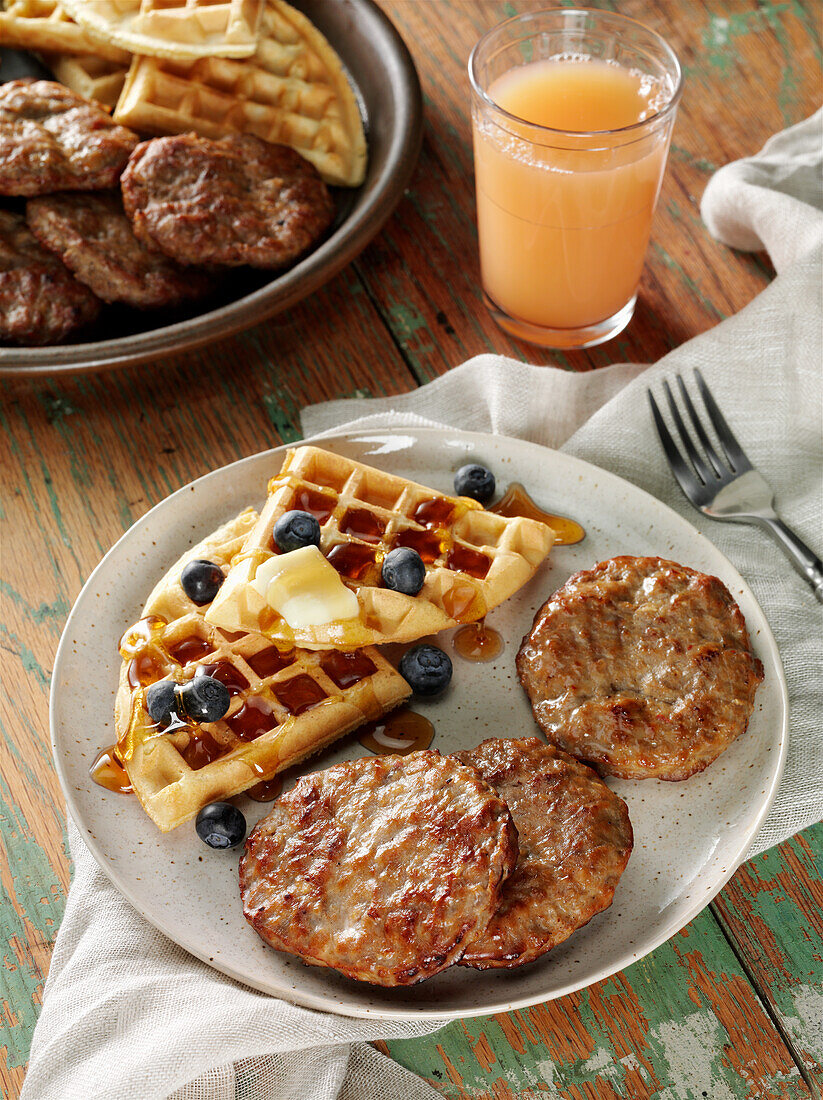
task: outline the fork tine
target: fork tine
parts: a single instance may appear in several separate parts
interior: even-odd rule
[[[753,468],[751,463],[739,444],[716,403],[699,369],[695,368],[695,374],[698,386],[710,419],[726,454],[727,458],[735,473],[741,473]]]
[[[707,485],[712,481],[717,479],[695,447],[683,421],[667,380],[663,380],[663,387],[667,397],[671,413],[685,449],[690,460],[703,484]]]
[[[677,374],[677,380],[681,396],[685,404],[699,440],[703,447],[718,477],[722,477],[726,471],[710,440],[706,433],[702,423],[698,417],[695,409],[681,376]]]
[[[689,501],[696,505],[700,494],[701,487],[694,473],[683,459],[663,419],[655,399],[650,389],[646,389],[659,438],[672,471],[682,490]]]

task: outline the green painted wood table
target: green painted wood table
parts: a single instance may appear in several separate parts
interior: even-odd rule
[[[479,299],[465,64],[471,45],[484,30],[506,16],[537,4],[491,0],[381,0],[413,51],[422,79],[428,121],[420,164],[401,205],[379,238],[329,285],[289,313],[216,346],[170,361],[112,374],[55,382],[6,382],[2,388],[2,561],[0,638],[3,660],[0,803],[3,966],[0,1077],[5,1097],[19,1091],[70,874],[65,842],[63,802],[52,766],[47,731],[47,693],[56,644],[71,604],[99,557],[128,526],[171,490],[216,466],[299,436],[299,410],[324,398],[400,393],[421,384],[475,353],[492,350],[569,369],[588,370],[618,360],[649,362],[739,309],[767,284],[773,273],[765,256],[734,253],[709,239],[699,219],[698,201],[714,167],[757,149],[769,135],[815,110],[820,92],[820,7],[812,0],[621,0],[620,11],[652,24],[675,46],[685,64],[686,84],[635,321],[619,339],[588,353],[552,355],[509,340],[493,325]],[[821,853],[823,827],[815,827],[744,865],[710,906],[669,942],[625,971],[584,991],[522,1012],[453,1023],[429,1038],[385,1044],[383,1050],[452,1097],[672,1098],[796,1098],[821,1095]]]

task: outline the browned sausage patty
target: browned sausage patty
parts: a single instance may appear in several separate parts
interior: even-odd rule
[[[58,255],[79,280],[88,286],[104,301],[125,303],[139,308],[154,308],[174,305],[204,296],[214,285],[206,273],[182,267],[161,253],[150,250],[137,239],[123,210],[119,192],[84,193],[80,192],[65,192],[31,199],[27,202],[26,216],[30,228],[41,244]]]
[[[139,139],[132,131],[117,125],[99,105],[78,95],[59,83],[43,80],[15,80],[0,85],[0,196],[33,196],[64,190],[95,190],[114,187]]]
[[[214,141],[191,134],[154,139],[137,146],[122,177],[124,204],[137,236],[183,264],[249,265],[260,268],[280,268],[292,262],[319,240],[332,221],[334,209],[330,193],[314,167],[289,147],[271,144],[251,135],[237,135]]]
[[[517,865],[502,887],[498,909],[485,930],[469,944],[460,963],[480,969],[516,967],[532,961],[560,943],[611,904],[616,887],[632,852],[633,836],[626,804],[589,768],[535,737],[518,740],[487,740],[473,750],[455,754],[462,762],[474,767],[507,804],[518,832],[519,854]]]
[[[430,750],[410,754],[360,759],[302,778],[292,791],[278,799],[269,815],[260,821],[247,840],[240,866],[240,884],[245,916],[261,937],[276,949],[296,954],[308,963],[331,967],[350,977],[384,986],[409,985],[437,974],[461,957],[465,945],[485,927],[497,907],[500,885],[517,860],[517,836],[507,807],[473,769]]]
[[[571,577],[537,613],[531,633],[525,637],[517,657],[518,675],[531,701],[536,720],[550,741],[605,773],[623,777],[683,780],[707,767],[746,729],[764,667],[752,653],[743,616],[722,581],[665,559],[624,556],[606,561]]]
[[[88,288],[76,281],[60,261],[40,246],[28,229],[23,216],[0,210],[0,341],[25,345],[45,345],[58,343],[65,339],[75,330],[95,319],[100,311],[100,302]]]

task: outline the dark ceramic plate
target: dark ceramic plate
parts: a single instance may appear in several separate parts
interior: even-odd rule
[[[392,24],[371,0],[296,0],[296,4],[322,31],[343,60],[357,92],[366,125],[369,159],[366,181],[358,189],[333,189],[338,213],[330,235],[304,259],[281,275],[237,269],[230,270],[224,287],[207,312],[183,311],[138,311],[106,305],[99,321],[89,331],[94,340],[36,348],[0,347],[0,376],[86,372],[155,360],[226,337],[288,308],[318,289],[363,250],[381,228],[401,198],[416,163],[422,135],[422,100],[419,81],[410,53]],[[27,54],[0,49],[0,79],[9,80],[28,75],[44,76],[43,68]]]

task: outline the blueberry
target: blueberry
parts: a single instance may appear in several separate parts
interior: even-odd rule
[[[298,510],[292,510],[283,514],[274,525],[274,541],[281,552],[286,553],[311,545],[319,546],[320,540],[320,525],[317,518],[310,513]]]
[[[428,696],[439,694],[448,686],[452,676],[452,662],[446,653],[437,647],[427,644],[420,644],[407,651],[399,662],[399,671],[417,695]]]
[[[468,464],[460,468],[456,473],[454,479],[454,488],[457,495],[471,498],[482,504],[487,503],[495,493],[495,478],[490,470],[479,464]]]
[[[392,590],[412,596],[416,595],[422,588],[426,573],[425,564],[417,551],[408,547],[399,547],[390,551],[385,557],[382,567],[382,579],[385,586]]]
[[[169,680],[162,680],[151,684],[147,689],[145,697],[147,710],[153,722],[160,727],[164,727],[170,724],[173,718],[177,718],[176,701],[176,684]]]
[[[181,572],[180,581],[185,593],[195,604],[204,605],[213,601],[224,579],[224,575],[216,563],[203,559],[196,559],[187,563]]]
[[[235,846],[244,839],[246,831],[246,821],[242,812],[232,804],[227,802],[215,802],[203,807],[197,815],[195,826],[197,834],[202,841],[212,848],[223,849]]]
[[[178,695],[182,707],[189,718],[196,722],[216,722],[226,714],[230,703],[230,696],[227,688],[222,682],[211,676],[199,675],[180,687]]]

